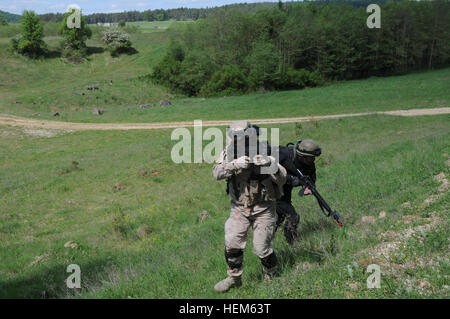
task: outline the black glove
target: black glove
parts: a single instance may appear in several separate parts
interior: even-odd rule
[[[294,187],[300,186],[302,183],[301,184],[301,179],[298,177],[294,175],[290,175],[290,179],[289,183]]]

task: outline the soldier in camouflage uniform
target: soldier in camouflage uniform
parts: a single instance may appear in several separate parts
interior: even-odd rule
[[[282,166],[286,168],[287,172],[287,176],[286,183],[283,187],[283,196],[277,200],[277,216],[278,214],[277,229],[286,220],[284,227],[284,234],[288,244],[292,244],[298,236],[297,228],[299,223],[299,216],[296,211],[291,202],[291,197],[292,189],[295,187],[301,186],[301,180],[296,174],[296,169],[299,169],[303,175],[309,176],[312,182],[315,183],[316,179],[316,170],[314,162],[316,157],[321,155],[321,149],[315,141],[311,140],[299,140],[295,146],[291,146],[279,147],[279,161]],[[299,193],[303,195],[308,195],[312,194],[311,190],[304,187]]]
[[[214,288],[215,292],[227,292],[230,288],[241,286],[241,278],[243,271],[243,251],[246,245],[248,231],[251,226],[253,230],[253,252],[261,259],[265,278],[275,275],[277,259],[271,245],[275,230],[277,218],[276,211],[276,199],[282,196],[282,187],[286,179],[286,170],[276,162],[275,157],[259,154],[254,156],[247,154],[239,157],[234,153],[230,156],[229,148],[233,146],[233,139],[221,153],[213,168],[213,175],[216,180],[226,179],[228,183],[228,192],[231,198],[231,214],[225,225],[225,258],[228,265],[228,277],[216,284]],[[240,133],[245,133],[254,129],[248,121],[237,121],[232,123],[228,131],[228,136]],[[270,166],[274,168],[271,174],[262,174],[261,168]]]

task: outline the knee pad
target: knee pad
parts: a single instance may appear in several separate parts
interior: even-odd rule
[[[225,258],[228,265],[231,269],[237,269],[242,267],[243,257],[243,250],[239,249],[231,249],[229,250],[225,249]]]
[[[262,265],[266,268],[270,269],[276,266],[277,262],[277,259],[274,251],[273,253],[263,258],[261,258]]]

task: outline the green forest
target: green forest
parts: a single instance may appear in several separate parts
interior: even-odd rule
[[[298,89],[320,85],[328,81],[357,79],[375,76],[385,76],[403,74],[413,71],[436,68],[447,65],[450,61],[450,6],[448,1],[404,1],[381,4],[381,28],[368,28],[366,22],[369,15],[366,8],[339,2],[333,3],[322,2],[292,3],[249,13],[238,10],[218,10],[210,17],[188,25],[181,36],[171,39],[166,55],[155,68],[150,77],[156,82],[189,95],[201,95],[236,94],[265,89]]]

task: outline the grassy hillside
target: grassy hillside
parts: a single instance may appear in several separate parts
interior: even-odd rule
[[[0,297],[20,297],[53,298],[61,297],[178,298],[216,298],[212,286],[226,275],[226,266],[223,257],[224,223],[229,213],[229,199],[224,190],[226,184],[212,180],[212,164],[173,164],[170,158],[170,130],[115,132],[62,132],[1,127],[0,160]],[[293,248],[287,246],[280,231],[273,243],[280,259],[280,276],[271,283],[262,281],[260,263],[253,253],[251,239],[245,251],[244,287],[219,297],[232,298],[313,298],[340,297],[397,298],[448,297],[449,278],[448,231],[448,183],[450,159],[448,115],[411,118],[379,116],[320,121],[316,123],[280,125],[282,145],[300,136],[319,140],[324,152],[318,163],[318,186],[323,195],[344,217],[344,228],[336,227],[334,222],[322,216],[313,198],[292,198],[301,216],[300,227],[301,239]],[[83,289],[72,292],[65,288],[66,267],[73,262],[81,266]],[[381,290],[366,289],[366,266],[372,263],[380,265],[382,272]],[[201,223],[198,215],[205,209],[212,216]]]
[[[132,103],[143,103],[153,99],[155,95],[160,99],[164,97],[171,99],[172,95],[165,92],[167,90],[136,80],[140,76],[145,76],[151,69],[151,65],[162,56],[168,36],[177,32],[176,29],[149,29],[139,28],[137,33],[131,34],[131,40],[138,53],[133,55],[123,55],[119,58],[112,58],[101,42],[101,28],[93,27],[94,37],[86,43],[91,51],[88,60],[80,64],[72,64],[67,62],[58,55],[57,48],[61,38],[55,35],[47,36],[45,40],[49,47],[51,57],[39,60],[30,60],[25,57],[11,53],[9,49],[9,37],[0,38],[0,93],[2,97],[0,104],[0,113],[22,114],[27,116],[40,111],[43,117],[54,110],[77,113],[82,110],[92,110],[93,106],[103,107],[107,105],[128,105]],[[84,87],[91,84],[99,84],[101,89],[93,94],[88,94]],[[86,95],[78,95],[79,91],[85,91]],[[55,34],[53,29],[49,33]]]

